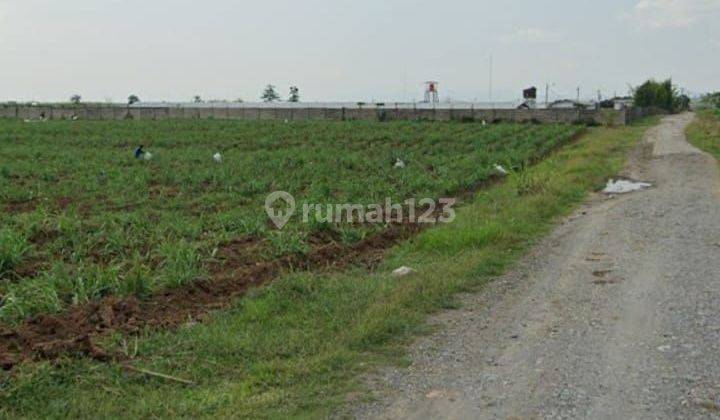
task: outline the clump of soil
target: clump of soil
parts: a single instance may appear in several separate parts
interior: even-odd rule
[[[27,200],[29,201],[10,202],[5,205],[5,212],[9,214],[17,214],[28,213],[32,212],[36,209],[38,204],[37,200]]]

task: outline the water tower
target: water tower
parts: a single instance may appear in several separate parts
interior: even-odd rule
[[[425,84],[424,103],[439,103],[438,87],[439,83],[436,81],[426,81]]]
[[[523,90],[523,97],[524,101],[523,105],[525,105],[529,108],[535,108],[536,106],[537,94],[537,88],[533,86],[531,87]]]

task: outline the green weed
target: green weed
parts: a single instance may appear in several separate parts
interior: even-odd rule
[[[25,238],[20,234],[8,228],[0,229],[0,279],[2,279],[13,271],[22,261],[30,249],[30,247]]]

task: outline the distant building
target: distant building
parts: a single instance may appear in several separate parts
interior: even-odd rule
[[[548,106],[549,109],[595,109],[597,104],[590,102],[579,102],[574,100],[566,99],[558,100],[551,103]]]
[[[632,107],[634,103],[634,101],[632,97],[617,97],[610,99],[613,103],[613,108],[616,110],[621,110],[627,108]]]

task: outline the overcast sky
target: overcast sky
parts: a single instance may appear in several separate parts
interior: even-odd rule
[[[188,100],[197,93],[206,99],[232,99],[257,100],[265,83],[274,83],[284,97],[290,85],[299,85],[303,100],[396,101],[421,98],[423,80],[439,80],[442,99],[486,101],[489,96],[489,56],[494,56],[494,100],[515,100],[524,86],[552,84],[551,95],[574,97],[578,85],[584,98],[595,95],[599,88],[607,95],[627,93],[627,83],[637,84],[647,77],[670,78],[693,92],[720,90],[720,0],[449,0],[441,1],[417,0],[0,0],[0,100],[66,100],[76,92],[86,100],[124,101],[131,92],[146,100]]]

